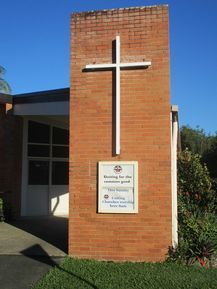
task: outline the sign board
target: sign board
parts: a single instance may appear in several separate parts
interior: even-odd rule
[[[138,213],[138,162],[132,161],[126,162],[128,161],[120,162],[99,162],[98,179],[98,213]]]

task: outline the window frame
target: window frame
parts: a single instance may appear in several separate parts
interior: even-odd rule
[[[67,147],[69,151],[69,144],[59,144],[53,143],[53,128],[59,128],[58,126],[50,124],[51,125],[45,124],[49,126],[49,143],[41,143],[29,142],[28,133],[27,134],[27,153],[26,151],[27,157],[27,186],[62,186],[60,185],[53,185],[52,182],[52,163],[55,162],[69,162],[69,157],[53,157],[53,146],[60,147]],[[48,161],[49,163],[49,173],[48,184],[44,185],[38,184],[29,184],[29,161],[33,161],[32,160],[44,161]],[[29,145],[49,146],[49,156],[44,157],[40,156],[29,156],[28,153],[29,149]],[[36,121],[28,120],[28,128],[27,132],[29,132],[29,122],[37,122],[41,124],[43,124],[45,123],[43,123]],[[66,130],[68,130],[64,128],[60,128]]]

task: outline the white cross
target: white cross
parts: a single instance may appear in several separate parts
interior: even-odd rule
[[[94,64],[86,65],[86,69],[115,69],[116,71],[116,142],[115,151],[116,155],[120,155],[120,69],[123,68],[144,67],[148,67],[152,64],[151,63],[150,61],[143,62],[123,63],[120,62],[120,37],[118,34],[116,37],[116,63],[106,64],[108,63],[102,64]]]

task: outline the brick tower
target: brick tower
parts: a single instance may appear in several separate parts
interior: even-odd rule
[[[70,69],[71,73],[70,102],[70,178],[69,255],[81,258],[92,258],[102,260],[158,261],[165,259],[168,248],[171,244],[171,159],[170,118],[170,86],[169,63],[168,10],[167,5],[143,7],[74,13],[71,18],[71,58]],[[121,163],[133,161],[138,163],[138,212],[129,213],[121,212],[99,212],[98,204],[99,200],[99,162],[109,162]],[[115,153],[116,111],[116,103],[117,91],[115,86],[117,75],[114,69],[97,69],[90,71],[86,68],[87,64],[95,64],[117,63],[115,55],[117,47],[114,43],[118,34],[120,38],[120,63],[134,63],[151,62],[150,66],[144,68],[121,69],[120,76],[120,141],[121,149],[120,154]]]

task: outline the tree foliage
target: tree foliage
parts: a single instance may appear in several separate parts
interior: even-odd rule
[[[202,156],[201,160],[205,163],[206,163],[208,169],[211,177],[217,179],[217,134],[213,135],[207,135],[204,131],[204,130],[199,128],[199,127],[195,129],[191,128],[188,126],[182,126],[181,131],[180,129],[181,138],[182,150],[185,150],[186,148],[190,151],[195,154],[198,154]]]
[[[3,77],[5,73],[5,69],[1,66],[0,67],[0,93],[4,93],[9,94],[11,93],[11,89],[9,85]]]
[[[203,155],[203,160],[206,164],[210,173],[211,177],[215,179],[216,179],[216,183],[217,181],[217,136],[213,136],[212,139],[212,141],[209,150],[205,151]]]
[[[180,131],[181,135],[181,140],[182,150],[185,150],[186,148],[189,150],[193,153],[202,155],[207,151],[210,149],[212,139],[211,137],[206,135],[203,129],[199,128],[194,129],[188,126],[182,126]]]

